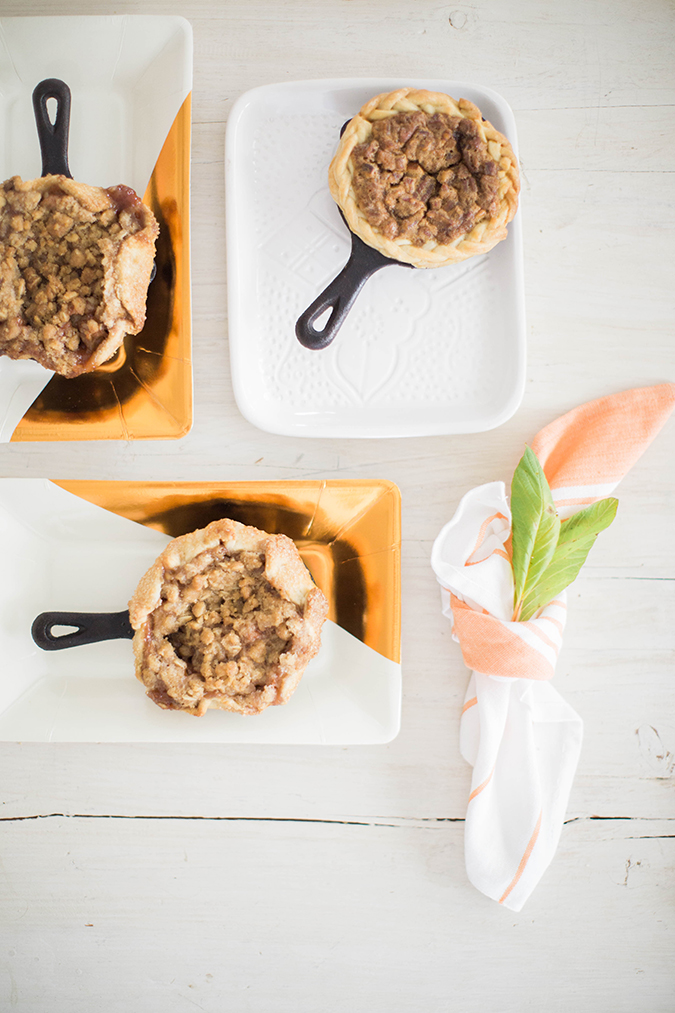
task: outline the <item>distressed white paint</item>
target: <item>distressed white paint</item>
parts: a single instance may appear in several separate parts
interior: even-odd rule
[[[672,930],[675,722],[674,622],[675,550],[675,423],[671,423],[619,487],[618,520],[600,538],[584,573],[570,594],[570,615],[555,685],[585,719],[585,743],[559,853],[522,914],[504,912],[467,886],[460,839],[469,775],[457,751],[457,722],[467,676],[440,607],[428,560],[431,542],[468,487],[497,478],[508,481],[524,444],[546,422],[580,402],[627,387],[674,379],[672,278],[674,206],[672,196],[675,15],[663,0],[439,2],[435,0],[193,0],[137,3],[119,0],[114,13],[179,13],[191,18],[195,39],[192,230],[196,412],[193,432],[179,443],[0,446],[0,476],[210,479],[382,477],[397,481],[403,493],[404,710],[401,736],[388,746],[340,748],[226,746],[2,745],[1,848],[0,1009],[34,1013],[221,1011],[264,1013],[469,1011],[671,1011],[675,985],[667,933]],[[480,435],[392,441],[304,441],[266,436],[243,421],[232,400],[227,349],[222,150],[227,113],[238,93],[259,84],[312,77],[400,75],[470,79],[501,91],[516,113],[524,173],[523,214],[529,342],[528,384],[522,408],[503,428]],[[4,0],[2,15],[111,13],[103,1]]]

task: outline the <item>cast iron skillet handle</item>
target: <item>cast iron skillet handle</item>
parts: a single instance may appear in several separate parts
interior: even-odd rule
[[[133,639],[134,632],[130,624],[128,609],[117,613],[46,612],[39,615],[32,624],[31,631],[34,642],[43,650],[52,651],[114,639]],[[55,626],[77,627],[76,631],[54,636],[52,629]]]
[[[45,79],[36,86],[33,92],[33,105],[42,157],[42,176],[54,174],[72,178],[68,163],[68,147],[71,93],[66,83],[58,79]],[[47,108],[47,101],[50,97],[58,101],[55,122],[51,122]]]
[[[352,251],[345,267],[298,319],[295,328],[296,335],[301,344],[308,349],[319,350],[326,348],[333,340],[343,323],[356,297],[368,278],[378,270],[391,264],[391,260],[365,244],[356,236],[352,234]],[[329,309],[333,309],[322,331],[314,327],[314,321]]]

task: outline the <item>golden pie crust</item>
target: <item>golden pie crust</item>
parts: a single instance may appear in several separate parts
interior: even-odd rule
[[[481,116],[480,110],[466,98],[458,101],[445,94],[407,88],[373,97],[346,126],[329,170],[329,186],[334,200],[340,207],[352,232],[388,257],[422,268],[442,267],[488,251],[507,236],[507,225],[517,212],[519,188],[518,163],[509,141]],[[427,137],[457,138],[457,153],[448,152],[448,145],[440,141],[440,151],[449,163],[459,153],[462,168],[459,188],[453,174],[460,163],[445,165],[432,157],[424,170],[416,155],[419,138],[413,140],[409,156],[403,151],[385,152],[376,139],[377,132],[390,129],[378,124],[397,116],[401,127],[417,123]],[[364,197],[363,164],[387,193],[383,200]],[[460,148],[464,138],[468,139],[466,155]],[[418,179],[402,179],[413,172]],[[449,240],[446,235],[460,231]]]
[[[136,334],[144,327],[146,300],[159,228],[155,218],[134,191],[124,185],[103,189],[78,182],[61,175],[49,175],[26,182],[16,175],[0,186],[0,353],[15,359],[32,359],[68,378],[96,369],[117,351],[127,334]]]
[[[180,709],[199,717],[212,708],[256,715],[269,706],[287,703],[307,666],[319,650],[321,628],[327,616],[328,604],[322,592],[316,587],[292,540],[283,534],[272,535],[226,518],[171,541],[141,580],[129,606],[137,678],[146,686],[147,696],[164,709]]]

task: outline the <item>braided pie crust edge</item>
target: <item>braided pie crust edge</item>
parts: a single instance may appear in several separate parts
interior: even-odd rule
[[[387,257],[423,268],[432,268],[454,263],[488,251],[507,236],[507,226],[517,211],[520,185],[517,159],[507,138],[483,118],[477,106],[463,98],[457,101],[446,94],[411,88],[403,88],[393,92],[380,94],[368,101],[345,128],[336,153],[329,167],[329,184],[331,195],[343,212],[350,230]],[[354,148],[369,139],[373,122],[398,113],[418,110],[431,114],[439,112],[471,119],[475,121],[492,157],[498,163],[499,191],[499,211],[497,216],[483,219],[464,235],[445,245],[430,242],[416,248],[407,238],[391,240],[376,232],[360,211],[352,185],[353,167],[350,157]]]

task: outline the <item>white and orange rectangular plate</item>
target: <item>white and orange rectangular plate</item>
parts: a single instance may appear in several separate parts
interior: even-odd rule
[[[104,187],[122,183],[132,187],[152,209],[160,224],[155,277],[149,288],[146,324],[140,335],[128,336],[119,352],[98,370],[71,380],[56,376],[29,361],[14,361],[0,355],[0,442],[13,441],[173,439],[186,435],[192,423],[192,389],[189,230],[190,119],[192,76],[192,28],[184,18],[172,16],[38,17],[0,18],[0,166],[3,180],[16,175],[28,180],[41,175],[41,158],[32,105],[32,90],[42,79],[59,78],[69,86],[72,95],[68,163],[76,180]]]
[[[3,661],[0,689],[0,740],[11,741],[371,744],[389,742],[399,730],[401,701],[400,638],[400,493],[394,484],[384,480],[268,482],[164,482],[50,481],[42,479],[1,479],[0,484],[0,541],[3,547],[3,580],[0,586],[0,651]],[[329,599],[329,618],[323,627],[321,651],[309,666],[290,702],[253,717],[213,710],[198,718],[180,712],[163,710],[150,701],[135,675],[131,640],[118,640],[50,652],[39,650],[29,632],[35,616],[45,611],[118,612],[125,608],[140,579],[171,538],[225,516],[292,537],[315,580]]]

